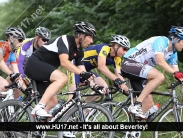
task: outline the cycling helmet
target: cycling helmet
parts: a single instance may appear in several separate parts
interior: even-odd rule
[[[36,27],[35,35],[37,35],[44,39],[45,39],[49,40],[51,37],[51,32],[49,31],[50,30],[44,27],[38,27],[37,29]]]
[[[172,26],[169,32],[170,36],[177,36],[179,40],[182,39],[183,39],[183,27],[173,26]]]
[[[11,35],[19,39],[25,40],[24,39],[26,38],[25,34],[21,28],[14,27],[10,27],[6,29],[5,34],[6,35],[8,36]]]
[[[116,43],[123,47],[127,49],[130,49],[130,43],[128,38],[124,36],[120,35],[114,35],[110,36],[112,37],[111,43],[112,42]]]
[[[91,24],[87,22],[78,21],[80,22],[76,22],[74,26],[75,32],[76,34],[81,33],[91,36],[96,36],[96,31],[95,27]]]

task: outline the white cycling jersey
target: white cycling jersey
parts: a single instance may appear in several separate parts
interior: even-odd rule
[[[169,51],[168,50],[169,39],[167,37],[163,36],[154,36],[156,37],[152,37],[142,42],[136,46],[137,47],[131,48],[129,51],[128,50],[124,56],[126,58],[128,58],[142,63],[147,64],[154,67],[155,65],[156,67],[157,63],[155,56],[157,54],[163,54],[164,56],[165,61],[167,61],[169,65],[177,65],[178,61],[177,56],[177,52]]]

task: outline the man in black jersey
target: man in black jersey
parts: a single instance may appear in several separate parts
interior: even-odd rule
[[[30,114],[37,115],[46,117],[50,117],[53,115],[47,114],[48,110],[52,107],[58,102],[55,94],[66,84],[67,80],[67,75],[60,71],[58,68],[60,66],[69,71],[75,73],[79,75],[82,81],[91,80],[93,75],[92,73],[86,72],[82,61],[84,54],[82,49],[89,46],[93,42],[93,38],[96,34],[95,28],[92,24],[85,22],[77,22],[74,26],[75,32],[74,36],[63,35],[56,38],[52,40],[45,44],[33,53],[29,58],[25,66],[25,74],[29,77],[37,82],[38,90],[43,95],[38,105],[37,104]],[[76,62],[76,66],[71,63],[74,58]]]

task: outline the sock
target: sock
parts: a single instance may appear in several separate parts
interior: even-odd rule
[[[41,103],[38,103],[37,106],[39,106],[44,109],[46,105]]]

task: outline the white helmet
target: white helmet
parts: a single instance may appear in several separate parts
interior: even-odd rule
[[[17,38],[20,39],[24,40],[26,38],[25,34],[21,28],[14,27],[10,27],[6,29],[5,34],[5,35],[10,36],[8,35],[12,35]]]
[[[111,42],[116,43],[123,47],[127,49],[130,49],[130,43],[128,38],[124,36],[120,35],[111,35],[112,39]]]
[[[36,27],[35,35],[37,35],[45,39],[49,40],[51,37],[51,32],[49,31],[50,30],[44,27],[38,27],[37,29]]]

